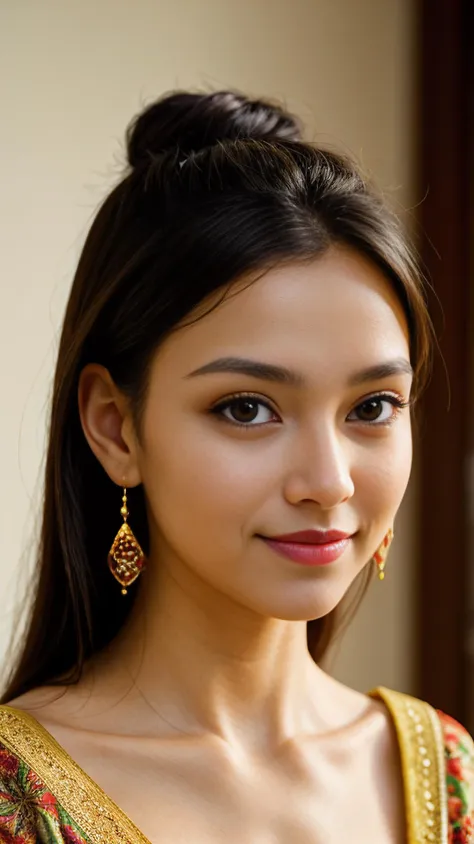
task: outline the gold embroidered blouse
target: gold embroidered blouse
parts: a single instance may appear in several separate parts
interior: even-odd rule
[[[32,716],[8,706],[0,706],[0,840],[17,844],[33,844],[38,841],[58,844],[151,844],[133,822],[73,760],[55,740]],[[394,721],[400,749],[405,795],[407,844],[468,844],[474,841],[474,744],[470,736],[457,722],[423,702],[406,695],[379,687],[370,694],[385,703]]]

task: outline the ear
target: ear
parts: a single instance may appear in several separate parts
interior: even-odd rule
[[[137,486],[141,481],[137,456],[138,445],[128,400],[115,384],[107,368],[97,364],[89,364],[82,370],[79,381],[78,394],[79,412],[83,431],[91,449],[109,476],[118,485]]]

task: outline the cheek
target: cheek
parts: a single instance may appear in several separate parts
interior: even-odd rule
[[[155,522],[163,527],[164,532],[174,538],[185,531],[191,543],[207,546],[212,542],[228,549],[241,542],[242,532],[255,514],[256,509],[274,482],[274,460],[269,460],[268,450],[261,442],[243,442],[219,432],[218,426],[200,420],[176,419],[173,425],[154,418],[153,427],[146,439],[146,458],[143,476],[149,502]]]
[[[390,519],[399,508],[409,481],[412,463],[412,439],[410,422],[401,424],[395,436],[388,437],[386,448],[380,450],[374,449],[367,449],[354,472],[355,493],[362,510],[373,521]]]

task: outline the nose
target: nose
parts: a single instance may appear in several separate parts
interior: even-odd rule
[[[344,442],[332,425],[318,425],[317,430],[312,430],[305,436],[300,436],[296,447],[289,457],[290,467],[285,480],[284,489],[285,499],[292,504],[300,504],[306,502],[317,503],[322,510],[329,510],[350,499],[354,494],[354,485],[351,474],[349,444]]]

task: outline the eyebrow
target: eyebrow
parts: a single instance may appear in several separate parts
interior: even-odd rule
[[[307,382],[303,375],[283,366],[237,357],[222,357],[206,364],[188,374],[186,378],[213,373],[230,373],[239,374],[288,386],[301,388],[306,386]],[[348,379],[347,386],[355,386],[371,381],[383,379],[392,376],[403,374],[414,375],[413,369],[409,361],[404,358],[397,358],[373,366],[353,374]]]

